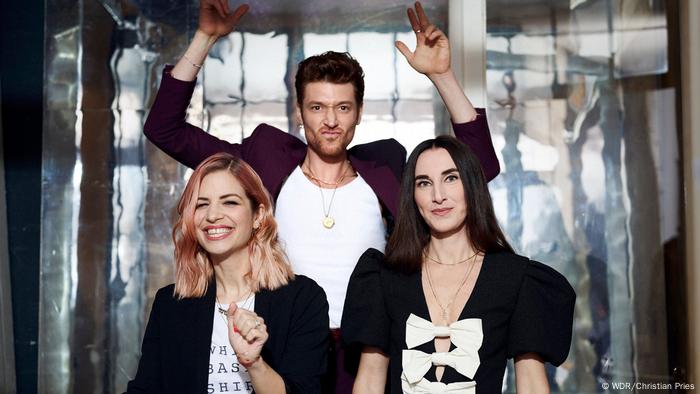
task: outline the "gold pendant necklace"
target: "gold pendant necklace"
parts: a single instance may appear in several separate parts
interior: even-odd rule
[[[323,215],[322,224],[324,228],[329,229],[333,228],[335,224],[335,219],[330,216],[331,208],[333,203],[334,197],[338,187],[342,182],[346,176],[348,160],[346,160],[345,165],[342,172],[340,178],[336,182],[332,183],[327,182],[323,181],[314,174],[308,162],[305,162],[309,173],[308,176],[312,179],[316,181],[322,198],[322,203]],[[326,210],[325,197],[322,187],[321,189],[321,183],[328,184],[333,184],[334,186],[330,201],[327,209]]]
[[[322,221],[322,225],[327,229],[331,229],[334,225],[335,221],[330,215],[330,213],[335,194],[338,186],[336,185],[333,190],[328,208],[326,211],[325,196],[322,189],[319,185],[319,190],[321,194],[322,200],[322,205],[324,216]]]
[[[466,274],[464,278],[451,300],[443,307],[435,292],[431,277],[430,270],[428,265],[425,266],[428,281],[431,292],[438,306],[441,310],[441,316],[445,325],[449,324],[449,314],[450,308],[461,290],[466,283],[469,277],[471,272],[476,264],[476,258],[475,258],[478,254],[478,252],[463,261],[466,261],[473,258],[473,261],[471,265],[468,269]],[[440,264],[445,265],[458,265],[456,264],[445,264],[436,260],[433,260]]]
[[[330,229],[334,226],[335,222],[335,220],[331,217],[327,215],[326,215],[323,220],[322,223],[325,228]]]

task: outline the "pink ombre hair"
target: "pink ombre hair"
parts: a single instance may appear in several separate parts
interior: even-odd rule
[[[275,289],[287,284],[294,276],[291,267],[281,246],[278,241],[277,225],[273,215],[273,202],[257,173],[244,161],[226,153],[218,153],[209,157],[198,166],[191,176],[180,199],[177,210],[179,217],[173,228],[172,235],[175,246],[176,276],[175,285],[175,293],[179,298],[200,297],[205,294],[214,272],[212,264],[206,252],[197,241],[194,214],[202,180],[209,174],[220,171],[228,171],[240,182],[255,213],[262,204],[259,220],[260,225],[257,230],[253,230],[248,245],[251,269],[247,276],[251,281],[251,288],[255,292],[261,289]]]

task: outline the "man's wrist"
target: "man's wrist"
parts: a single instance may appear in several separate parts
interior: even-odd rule
[[[448,68],[445,72],[440,73],[426,74],[426,75],[433,83],[437,85],[443,83],[454,81],[456,81],[456,78],[452,69]]]
[[[197,29],[194,36],[193,40],[194,40],[198,39],[203,41],[207,47],[210,47],[218,40],[219,36],[206,33],[203,31],[199,29]]]

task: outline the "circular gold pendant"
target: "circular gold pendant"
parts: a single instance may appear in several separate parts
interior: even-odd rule
[[[334,219],[329,216],[327,216],[323,219],[322,223],[325,228],[330,229],[334,226],[335,222]]]

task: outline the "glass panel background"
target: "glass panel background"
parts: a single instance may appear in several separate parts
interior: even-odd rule
[[[600,392],[603,381],[668,381],[663,245],[679,237],[679,178],[674,89],[662,86],[661,76],[668,68],[664,1],[580,0],[530,1],[487,0],[487,82],[490,124],[503,173],[490,185],[499,219],[516,249],[563,272],[578,292],[574,341],[569,359],[561,368],[548,370],[554,390],[573,393]],[[42,266],[39,346],[40,392],[121,392],[135,371],[142,334],[155,290],[172,281],[172,249],[170,237],[173,209],[186,177],[186,170],[145,141],[140,130],[159,82],[162,65],[178,60],[196,26],[197,1],[91,1],[51,0],[46,2],[46,110],[43,145]],[[276,1],[253,3],[239,31],[216,45],[201,74],[188,115],[190,121],[229,141],[239,141],[262,121],[294,133],[292,80],[298,60],[326,50],[349,50],[364,66],[367,86],[364,116],[353,143],[394,137],[410,150],[420,141],[448,129],[428,80],[414,72],[392,48],[397,37],[412,45],[402,1]],[[447,0],[424,1],[435,20],[446,21]],[[503,388],[513,391],[512,367]]]
[[[603,383],[624,382],[669,383],[664,268],[664,244],[678,238],[680,230],[678,147],[676,125],[675,90],[663,86],[661,75],[667,71],[667,31],[664,1],[582,0],[529,1],[489,0],[487,4],[487,83],[491,129],[503,173],[490,185],[499,218],[514,247],[524,254],[554,267],[566,276],[577,291],[574,339],[569,359],[560,367],[546,369],[553,391],[576,393],[603,392]],[[507,391],[514,391],[512,367],[504,384]]]
[[[160,81],[163,64],[174,63],[184,51],[197,23],[198,1],[107,1],[50,0],[46,2],[46,110],[43,145],[42,257],[39,350],[39,392],[121,393],[137,367],[141,339],[155,291],[173,280],[171,229],[173,210],[187,174],[184,168],[144,140],[141,127]],[[213,49],[200,76],[188,114],[188,120],[229,141],[239,141],[263,121],[298,135],[293,120],[293,78],[297,62],[310,55],[328,50],[350,51],[361,63],[366,73],[365,113],[354,140],[355,144],[383,138],[396,138],[410,151],[420,141],[447,130],[446,116],[434,104],[436,95],[426,77],[416,74],[392,46],[396,38],[415,45],[405,14],[405,1],[274,1],[253,2],[238,31],[221,40]],[[430,17],[444,28],[447,14],[447,0],[424,1]]]

